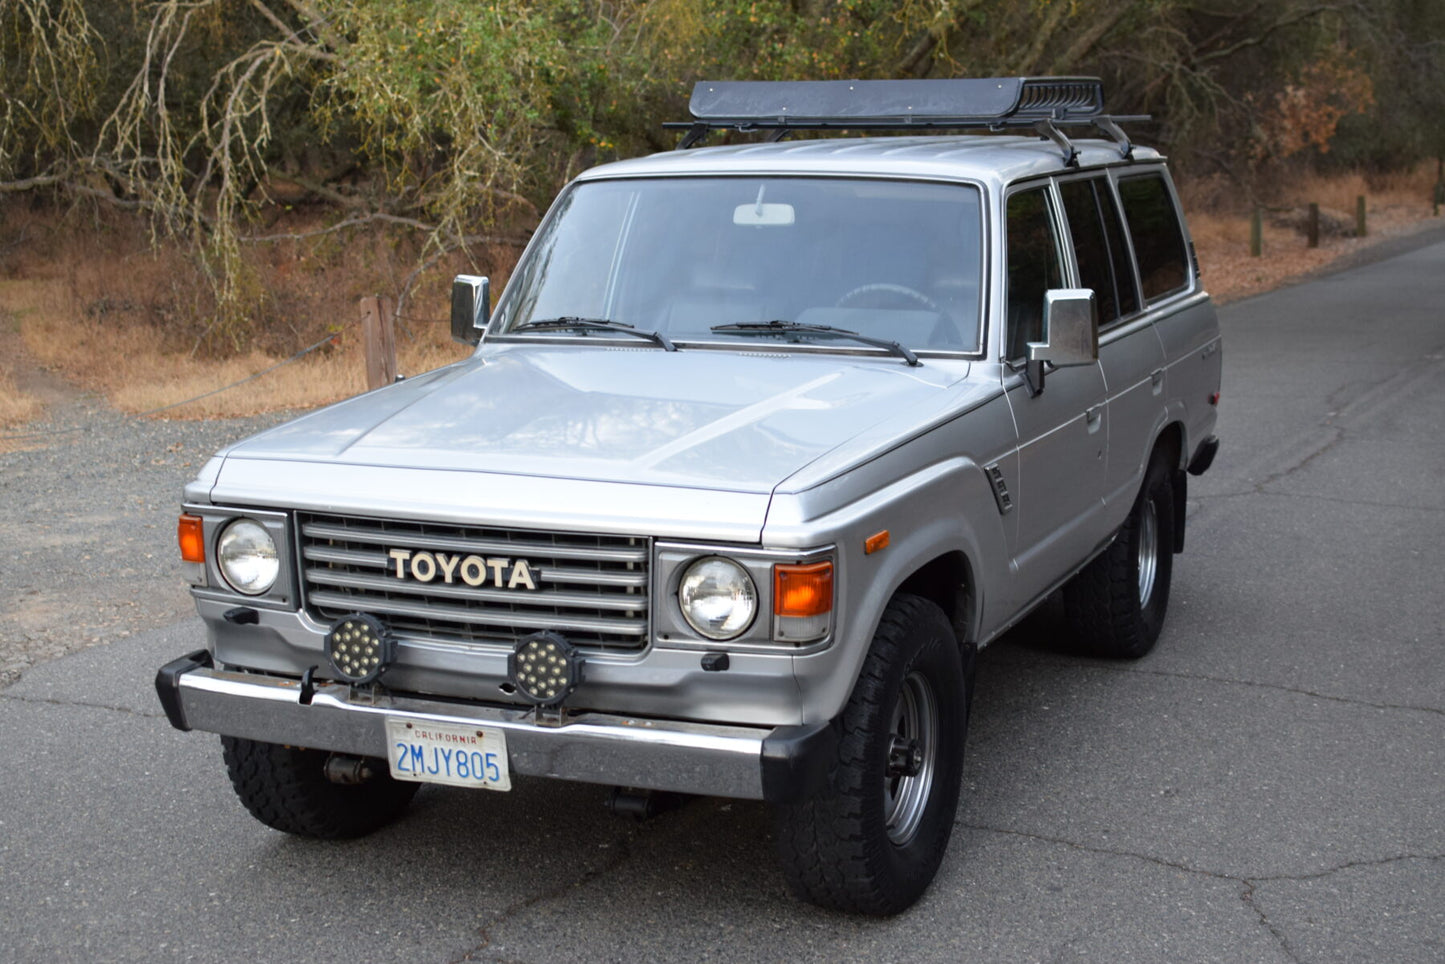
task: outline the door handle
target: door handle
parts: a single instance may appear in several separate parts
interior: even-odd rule
[[[1165,372],[1163,368],[1159,368],[1150,373],[1151,386],[1154,394],[1159,394],[1162,390]]]
[[[1103,405],[1095,405],[1086,410],[1085,414],[1086,420],[1086,425],[1088,432],[1092,434],[1098,430],[1102,423]]]

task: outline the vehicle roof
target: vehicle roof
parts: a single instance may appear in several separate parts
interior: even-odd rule
[[[582,174],[578,180],[680,174],[840,174],[973,180],[1003,185],[1022,178],[1067,171],[1059,147],[1039,137],[1003,135],[934,136],[895,136],[754,143],[672,151],[598,166]],[[1118,146],[1109,140],[1075,140],[1080,168],[1123,163]],[[1158,161],[1163,157],[1152,148],[1135,146],[1134,157],[1138,162]]]

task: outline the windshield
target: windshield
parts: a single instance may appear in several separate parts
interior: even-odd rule
[[[683,177],[583,182],[562,196],[508,287],[492,330],[499,333],[554,319],[592,319],[661,333],[673,341],[742,342],[774,339],[858,350],[858,343],[797,330],[714,330],[719,326],[779,321],[848,330],[920,350],[973,352],[979,347],[981,258],[979,192],[971,186],[945,183],[824,178]],[[602,328],[551,328],[547,336],[594,337],[607,334]]]

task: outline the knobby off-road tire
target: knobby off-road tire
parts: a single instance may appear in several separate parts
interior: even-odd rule
[[[1158,456],[1152,459],[1139,494],[1127,520],[1113,543],[1064,587],[1065,609],[1083,647],[1094,655],[1115,658],[1139,658],[1152,650],[1166,616],[1171,581],[1175,526],[1172,478],[1168,464]]]
[[[930,884],[942,860],[955,820],[968,715],[969,692],[961,653],[945,615],[932,601],[901,593],[888,604],[847,707],[840,716],[838,753],[822,786],[803,802],[779,808],[778,841],[781,860],[790,887],[797,897],[828,908],[877,915],[894,914],[912,905]]]
[[[325,839],[351,838],[365,835],[391,822],[407,805],[419,784],[391,779],[383,761],[376,761],[381,771],[364,784],[342,785],[328,780],[324,772],[328,752],[222,736],[223,753],[231,783],[243,804],[255,818],[274,829],[297,835]]]

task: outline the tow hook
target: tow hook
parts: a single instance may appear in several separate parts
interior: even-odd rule
[[[375,759],[339,754],[332,754],[327,758],[324,768],[325,778],[335,784],[351,786],[364,784],[376,778],[378,772]]]
[[[609,792],[605,805],[610,812],[619,816],[630,816],[639,822],[651,819],[663,813],[680,808],[692,795],[672,792],[624,787],[613,787]]]

